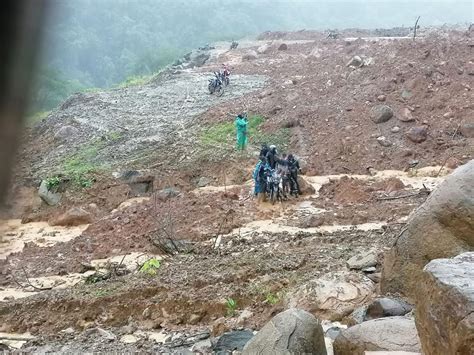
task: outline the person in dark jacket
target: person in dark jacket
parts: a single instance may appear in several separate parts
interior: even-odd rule
[[[266,160],[268,164],[272,170],[276,168],[276,164],[278,163],[278,155],[277,150],[275,145],[270,145],[269,150],[266,155]]]
[[[297,159],[291,154],[289,154],[287,160],[290,177],[291,185],[291,189],[299,194],[301,194],[301,193],[298,182],[298,175],[301,171],[299,163]]]
[[[265,143],[263,143],[261,147],[260,153],[259,155],[259,159],[266,159],[266,156],[269,150],[269,146]]]

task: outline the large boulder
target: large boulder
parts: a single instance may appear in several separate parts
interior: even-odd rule
[[[362,274],[355,272],[343,271],[345,272],[331,272],[317,278],[311,280],[307,283],[301,286],[293,292],[288,294],[287,298],[287,302],[290,307],[296,307],[309,310],[313,313],[326,319],[335,320],[339,320],[348,315],[361,304],[371,297],[376,288],[372,281]]]
[[[381,123],[389,121],[393,116],[393,111],[391,107],[386,105],[378,105],[374,107],[373,107],[370,114],[372,121],[378,124]]]
[[[311,195],[316,193],[316,191],[314,187],[306,181],[303,177],[299,176],[298,175],[297,181],[298,179],[298,183],[301,193],[304,195]]]
[[[213,351],[219,354],[226,354],[231,353],[234,351],[242,351],[245,345],[252,339],[254,335],[252,331],[246,330],[236,330],[238,331],[233,331],[225,333],[220,337],[217,342],[213,348]]]
[[[377,265],[378,261],[377,253],[373,250],[368,250],[357,254],[352,257],[347,261],[347,265],[349,269],[354,269],[358,270]]]
[[[385,318],[370,320],[341,331],[333,343],[334,355],[364,355],[366,351],[399,351],[420,352],[421,348],[419,338],[417,334],[415,323],[413,319],[402,317],[389,317]]]
[[[64,141],[69,141],[75,138],[79,133],[79,129],[73,126],[67,125],[62,127],[55,133],[54,138],[57,141],[63,142]]]
[[[474,354],[474,252],[468,252],[451,259],[437,259],[428,263],[424,269],[423,281],[419,283],[416,292],[416,323],[424,353],[433,355],[456,354]]]
[[[327,355],[323,329],[318,319],[311,314],[301,309],[289,309],[273,317],[246,345],[243,351],[242,355],[249,354],[304,354]]]
[[[48,184],[46,180],[43,180],[40,185],[38,192],[39,197],[47,204],[51,206],[57,205],[61,199],[61,195],[57,192],[51,191],[48,188]]]
[[[68,226],[75,226],[92,223],[92,217],[90,213],[81,208],[77,207],[73,207],[58,217],[50,221],[49,225]]]
[[[458,168],[448,176],[419,208],[413,212],[409,219],[405,230],[400,234],[391,250],[385,254],[381,285],[382,292],[401,293],[411,298],[415,293],[423,279],[423,267],[432,260],[442,258],[453,257],[461,253],[474,250],[474,159]]]
[[[406,302],[400,299],[396,299],[384,297],[375,300],[368,306],[366,311],[365,318],[367,320],[380,318],[394,316],[402,316],[408,313],[412,310],[412,306]]]
[[[193,67],[199,67],[203,66],[210,57],[210,53],[207,51],[202,51],[198,50],[200,51],[194,51],[191,53],[188,66]]]

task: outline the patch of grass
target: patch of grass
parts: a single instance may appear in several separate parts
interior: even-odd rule
[[[112,131],[107,134],[106,135],[106,139],[110,141],[116,141],[123,137],[122,136],[121,132],[116,131]]]
[[[84,188],[88,188],[92,186],[94,180],[92,174],[101,170],[102,166],[97,162],[96,157],[100,149],[101,149],[105,146],[106,142],[99,139],[93,141],[90,143],[81,147],[79,151],[63,160],[62,165],[62,172],[76,185]]]
[[[282,151],[286,150],[288,146],[290,138],[290,129],[286,128],[282,128],[275,132],[270,133],[262,131],[262,125],[265,121],[264,117],[260,115],[254,115],[248,118],[248,134],[249,144],[260,145],[264,143],[270,144],[274,144]],[[220,123],[211,126],[201,132],[200,138],[200,142],[205,146],[213,147],[218,146],[228,146],[233,148],[235,146],[236,134],[236,130],[234,120]]]
[[[108,290],[102,289],[100,289],[93,292],[93,294],[94,296],[99,297],[104,297],[109,295],[112,293]]]
[[[117,86],[121,88],[133,86],[144,85],[150,82],[151,80],[155,75],[155,74],[151,75],[142,75],[144,76],[137,75],[131,76],[129,77],[119,84]]]
[[[57,176],[52,176],[54,177],[49,177],[45,179],[46,184],[48,191],[49,191],[53,190],[57,188],[61,182],[61,178]]]
[[[52,111],[40,111],[26,117],[26,124],[29,125],[33,125],[41,121],[47,117],[51,112]]]
[[[280,296],[279,298],[278,294],[274,294],[270,292],[271,293],[267,293],[265,297],[265,302],[271,305],[275,305],[276,304],[280,301]]]
[[[140,272],[144,273],[148,275],[152,276],[156,275],[158,269],[160,268],[161,264],[160,260],[159,260],[155,258],[150,258],[152,259],[147,260],[140,269]]]
[[[230,317],[231,317],[235,316],[237,308],[237,302],[232,298],[228,298],[226,301],[226,315]]]

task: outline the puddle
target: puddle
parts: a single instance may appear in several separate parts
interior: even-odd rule
[[[306,228],[302,228],[284,225],[279,224],[277,220],[261,220],[257,221],[253,221],[243,226],[243,227],[234,229],[231,233],[223,237],[230,237],[234,235],[239,235],[242,237],[248,236],[254,233],[281,233],[286,232],[292,235],[302,232],[305,233],[316,233],[320,232],[327,233],[332,233],[342,231],[353,230],[368,231],[381,229],[385,223],[367,223],[355,225],[325,225],[318,227]]]
[[[72,227],[55,226],[51,226],[46,222],[35,222],[24,224],[23,225],[19,219],[0,221],[0,259],[4,259],[10,254],[22,251],[24,247],[24,243],[32,242],[41,247],[48,247],[60,242],[67,242],[81,235],[88,225],[84,225]]]
[[[92,260],[91,264],[96,270],[90,270],[83,273],[73,273],[65,275],[55,275],[32,278],[30,278],[30,283],[39,288],[64,289],[72,287],[85,281],[87,277],[93,274],[97,271],[103,270],[105,272],[108,265],[112,263],[120,264],[121,263],[131,272],[135,272],[146,261],[151,258],[155,258],[161,260],[162,256],[144,254],[144,253],[133,252],[129,254],[116,256],[105,259]],[[16,288],[0,288],[0,302],[8,301],[8,300],[28,297],[42,291],[35,290],[33,287],[29,286],[22,289]]]
[[[36,339],[36,338],[29,333],[8,333],[0,332],[0,344],[4,344],[8,346],[16,349],[20,349],[27,341]]]

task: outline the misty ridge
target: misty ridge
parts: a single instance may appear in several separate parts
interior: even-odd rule
[[[159,0],[79,0],[69,1],[53,0],[46,26],[42,57],[32,98],[32,112],[51,110],[72,93],[90,88],[106,88],[115,86],[131,77],[153,74],[194,48],[217,41],[228,41],[258,34],[265,31],[312,30],[355,28],[371,28],[412,27],[417,17],[421,15],[420,26],[438,26],[446,24],[466,24],[472,22],[473,5],[471,0],[452,0],[432,1],[416,0],[406,1],[384,0],[340,0],[311,1],[287,0],[198,0],[185,1]]]

